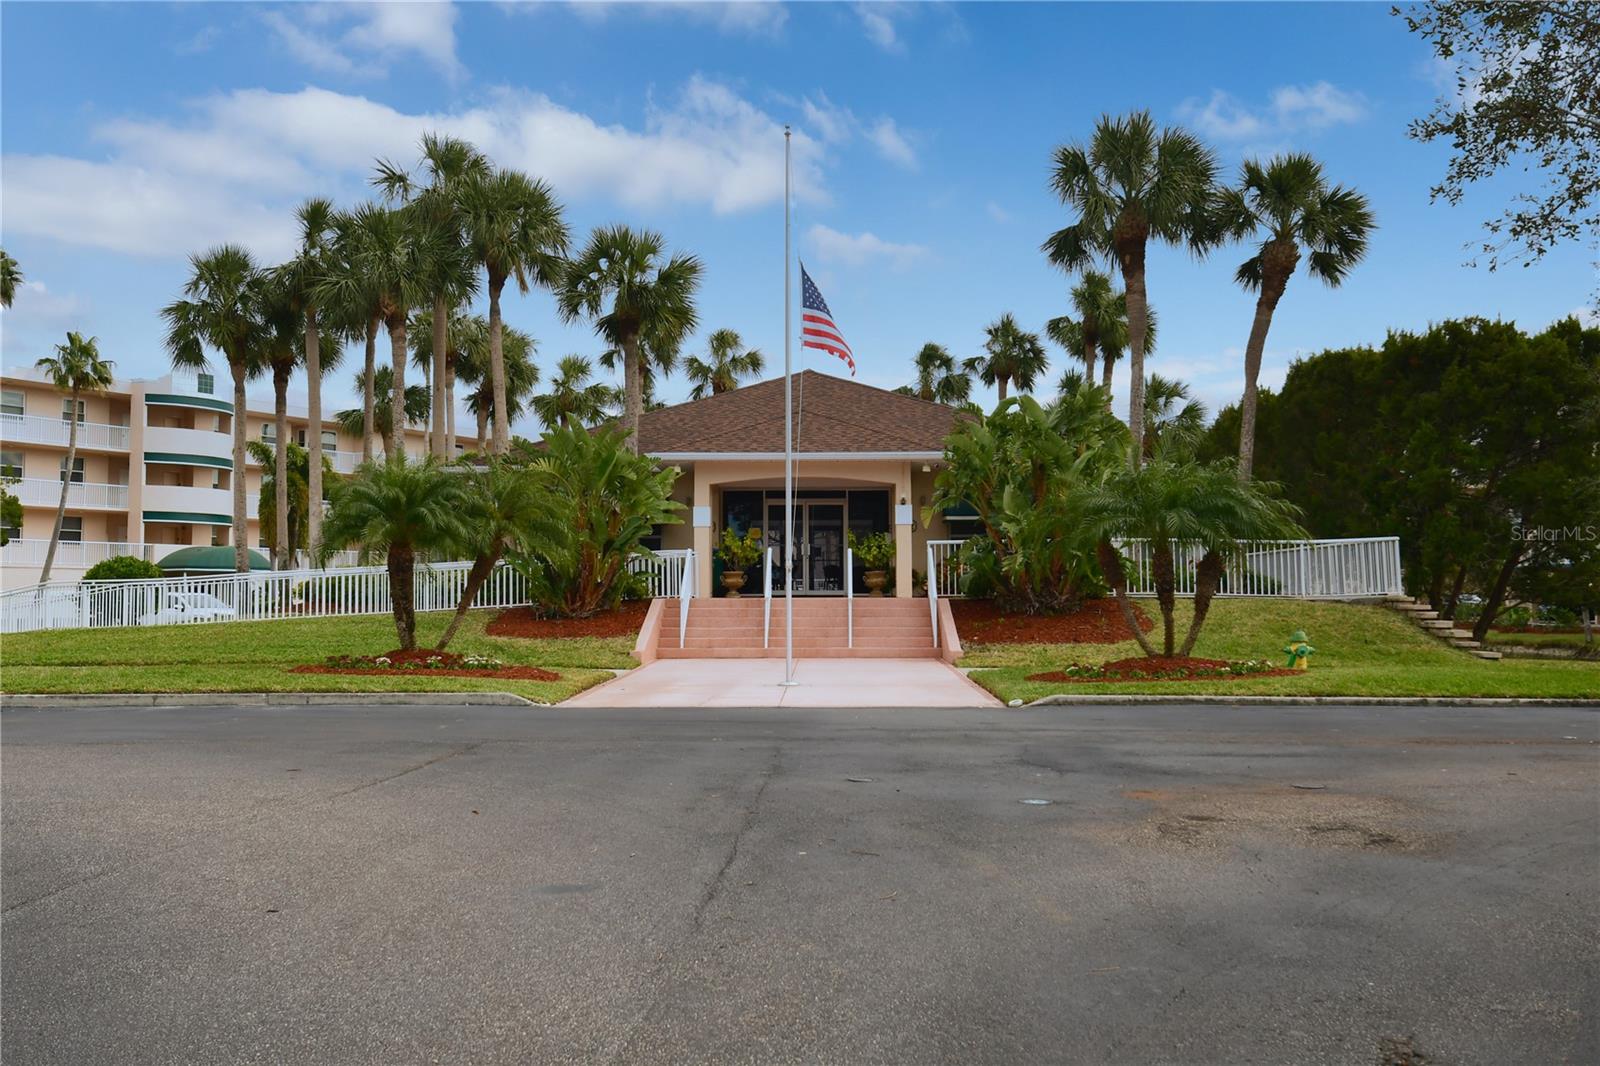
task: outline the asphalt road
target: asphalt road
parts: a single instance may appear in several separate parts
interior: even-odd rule
[[[6,1066],[53,1063],[806,1062],[1359,1063],[1592,1063],[1600,1061],[1600,713],[1579,709],[1164,707],[967,711],[614,711],[506,708],[290,708],[7,711],[0,719],[3,784],[3,1056]]]

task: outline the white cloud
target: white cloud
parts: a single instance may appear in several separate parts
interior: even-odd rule
[[[71,328],[84,311],[84,304],[76,296],[59,294],[49,289],[45,282],[25,279],[17,289],[13,306],[1,310],[8,333],[26,330],[54,332]]]
[[[1366,104],[1361,94],[1343,90],[1325,80],[1303,86],[1280,86],[1271,91],[1267,104],[1252,107],[1224,90],[1215,89],[1205,101],[1192,98],[1179,105],[1178,115],[1209,139],[1230,142],[1241,142],[1280,139],[1291,134],[1358,122],[1366,116]]]
[[[1011,219],[1011,214],[995,202],[991,200],[986,203],[985,208],[986,212],[992,220],[998,223],[1003,224],[1009,223]]]
[[[574,0],[565,7],[585,22],[598,25],[620,12],[629,17],[642,16],[656,18],[675,17],[710,26],[725,34],[769,38],[779,37],[787,24],[788,12],[784,4],[775,0],[740,0],[736,2],[708,2],[704,0],[655,0],[651,2],[611,2],[607,0]],[[537,14],[551,6],[538,2],[510,2],[499,5],[509,12],[520,14]]]
[[[452,4],[436,2],[383,3],[308,3],[263,12],[261,17],[289,53],[300,62],[318,71],[354,77],[376,77],[384,75],[393,62],[415,55],[423,59],[452,81],[461,78],[465,72],[456,54],[455,20],[458,14]]]
[[[904,50],[904,45],[898,36],[895,20],[899,13],[900,5],[887,2],[864,3],[855,4],[855,12],[868,39],[886,51],[899,52]]]
[[[1569,314],[1577,319],[1581,326],[1587,329],[1600,328],[1600,309],[1594,306],[1586,305],[1575,309]]]
[[[886,260],[895,269],[902,269],[928,256],[929,251],[924,245],[888,242],[869,232],[854,234],[843,233],[821,224],[815,224],[807,231],[807,240],[816,251],[820,260],[826,263],[840,263],[851,266],[861,266],[877,260]]]
[[[313,88],[291,93],[245,90],[193,102],[184,121],[118,119],[94,131],[112,150],[107,158],[7,155],[0,173],[8,230],[135,254],[175,255],[225,240],[243,242],[265,258],[285,255],[293,241],[292,206],[305,195],[364,196],[374,158],[411,159],[423,132],[436,131],[469,139],[499,163],[544,177],[569,199],[600,199],[637,209],[689,203],[723,215],[781,202],[783,185],[782,123],[720,84],[695,76],[668,106],[650,102],[642,128],[603,123],[535,93],[502,89],[478,107],[443,113],[405,113],[366,98]],[[827,203],[821,143],[802,131],[794,139],[796,194],[811,203]]]
[[[885,159],[908,169],[916,169],[917,161],[915,151],[891,118],[882,117],[867,132],[867,137]]]
[[[824,93],[819,92],[817,102],[808,97],[801,101],[802,116],[824,141],[832,143],[841,143],[850,139],[857,125],[856,117],[847,109],[834,106]]]

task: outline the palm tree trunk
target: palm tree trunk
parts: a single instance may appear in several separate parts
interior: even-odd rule
[[[1151,542],[1152,577],[1163,622],[1163,654],[1168,657],[1173,656],[1175,649],[1175,625],[1174,621],[1175,585],[1174,548],[1169,540],[1159,544]]]
[[[492,452],[497,455],[506,453],[509,449],[509,429],[506,375],[503,354],[503,328],[500,303],[500,299],[506,278],[491,273],[489,280],[489,338],[493,425]]]
[[[408,544],[392,544],[387,552],[387,564],[393,612],[400,649],[409,651],[415,648],[414,577],[415,555]]]
[[[433,454],[442,458],[446,457],[447,414],[445,385],[446,373],[446,353],[449,345],[448,330],[448,308],[446,299],[443,294],[437,294],[433,302],[432,343],[431,406],[433,427],[431,439]]]
[[[498,543],[492,553],[477,556],[468,574],[461,598],[458,602],[455,612],[446,629],[436,645],[437,650],[444,651],[453,638],[466,615],[477,593],[500,559],[502,550]]]
[[[1085,380],[1089,385],[1093,385],[1095,380],[1095,370],[1097,359],[1097,340],[1085,329],[1084,334],[1084,351],[1083,356],[1086,368],[1085,375]]]
[[[391,349],[392,373],[392,388],[390,421],[388,429],[388,457],[390,461],[403,461],[406,417],[404,372],[407,356],[406,320],[403,313],[390,315],[387,322]]]
[[[1190,656],[1219,585],[1224,568],[1224,558],[1217,553],[1208,549],[1197,566],[1193,619],[1178,654],[1182,657]]]
[[[281,571],[291,569],[291,554],[289,540],[288,474],[287,461],[288,434],[287,411],[287,389],[289,381],[289,370],[274,368],[275,418],[274,478],[275,536],[275,569]]]
[[[488,413],[479,409],[476,416],[477,420],[476,435],[476,450],[481,456],[485,449],[486,437],[488,430]]]
[[[1141,465],[1144,449],[1144,402],[1145,384],[1144,363],[1148,318],[1148,307],[1145,283],[1144,247],[1142,242],[1121,257],[1128,316],[1130,380],[1129,420],[1131,443],[1129,460],[1131,468],[1137,470]]]
[[[310,558],[314,565],[319,556],[321,545],[321,506],[323,487],[322,461],[323,457],[321,402],[320,385],[321,381],[320,340],[316,305],[307,306],[305,343],[307,380],[309,445],[307,519],[307,545]]]
[[[232,457],[233,535],[236,573],[249,572],[246,490],[246,446],[247,432],[246,367],[242,356],[229,359],[233,380],[233,453]]]
[[[1139,625],[1127,592],[1127,581],[1120,555],[1109,540],[1101,540],[1096,547],[1096,558],[1107,581],[1112,588],[1124,620],[1133,636],[1147,657],[1153,657],[1157,654]]]
[[[1257,303],[1245,354],[1245,380],[1240,409],[1240,431],[1238,473],[1242,481],[1252,478],[1258,403],[1258,379],[1266,340],[1276,306],[1283,293],[1287,278],[1265,277]]]
[[[445,395],[446,431],[445,454],[447,458],[454,458],[456,451],[457,440],[456,427],[456,405],[455,396],[456,370],[454,356],[446,358],[445,369]]]
[[[376,341],[379,320],[378,316],[371,316],[368,322],[365,341],[365,356],[363,386],[363,463],[373,460],[375,436],[375,390],[374,381],[375,375]]]
[[[48,583],[63,526],[76,455],[76,443],[78,424],[77,417],[79,390],[75,388],[70,393],[71,401],[69,427],[69,443],[55,523],[39,579],[40,584]]]
[[[643,408],[643,362],[640,339],[636,333],[622,338],[621,345],[623,351],[625,396],[624,413],[624,426],[628,433],[627,448],[636,455],[640,452],[638,439]]]
[[[1108,355],[1102,362],[1102,387],[1106,390],[1108,405],[1111,401],[1111,392],[1113,376],[1113,362]]]
[[[1003,402],[1007,399],[1008,385],[1008,380],[1006,376],[1002,375],[997,377],[997,393],[999,402]]]

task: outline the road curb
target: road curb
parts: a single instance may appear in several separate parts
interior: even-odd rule
[[[109,694],[7,694],[0,697],[0,708],[17,710],[77,707],[189,707],[328,706],[545,706],[512,693],[486,691],[482,692],[399,693],[145,693]]]
[[[1526,706],[1600,707],[1600,699],[1572,698],[1464,697],[1287,696],[1153,695],[1123,694],[1060,694],[1041,697],[1022,706],[1031,707],[1083,704],[1095,705],[1202,704],[1307,706],[1316,705],[1361,706],[1477,706],[1491,707]]]

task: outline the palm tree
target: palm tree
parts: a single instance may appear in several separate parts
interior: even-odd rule
[[[438,395],[434,396],[434,412],[443,407],[443,424],[439,427],[446,457],[453,457],[456,449],[456,405],[455,386],[459,368],[466,362],[475,358],[486,367],[488,362],[488,322],[482,315],[473,315],[460,308],[450,310],[445,330],[446,346],[441,359],[436,359],[435,344],[438,332],[433,311],[424,309],[413,315],[409,333],[413,339],[413,363],[428,372],[430,393],[442,393],[442,406]],[[437,362],[442,364],[442,380],[432,381],[434,374],[427,369]]]
[[[360,384],[364,416],[360,428],[363,462],[371,462],[375,453],[375,386],[377,333],[383,319],[384,307],[381,292],[361,261],[362,230],[353,213],[340,213],[333,218],[333,237],[325,270],[315,291],[320,305],[333,312],[352,339],[361,339],[364,344],[364,361]]]
[[[1203,403],[1192,398],[1187,384],[1151,373],[1148,377],[1145,391],[1146,411],[1145,459],[1150,459],[1159,453],[1174,458],[1191,458],[1207,426],[1207,412]]]
[[[1020,392],[1031,392],[1037,378],[1046,372],[1048,363],[1046,353],[1038,335],[1021,330],[1012,314],[1008,312],[986,328],[985,355],[971,357],[963,362],[968,373],[977,373],[984,384],[996,387],[999,401],[1007,399],[1009,385],[1014,383]]]
[[[277,280],[303,320],[302,348],[307,381],[309,472],[308,492],[311,498],[320,501],[323,495],[323,458],[321,388],[323,375],[338,364],[342,354],[338,336],[334,336],[325,353],[323,346],[323,327],[320,323],[319,289],[332,266],[330,253],[336,218],[331,200],[312,197],[297,209],[296,216],[301,228],[301,242],[295,258],[277,269]],[[308,512],[307,543],[312,558],[317,558],[320,543],[321,509],[317,506]]]
[[[267,531],[268,547],[276,554],[284,542],[278,539],[280,529],[286,530],[288,555],[291,559],[309,542],[311,514],[321,509],[310,507],[310,456],[307,450],[292,442],[287,446],[286,481],[287,524],[282,526],[277,522],[278,506],[278,479],[275,471],[264,473],[259,491],[258,510],[263,530]],[[250,458],[268,471],[274,466],[276,449],[261,441],[251,439],[246,446]],[[330,459],[323,457],[323,480],[331,486],[337,477]]]
[[[279,570],[291,569],[292,562],[289,550],[288,451],[287,389],[292,375],[303,361],[304,335],[300,331],[301,321],[293,295],[273,278],[264,285],[263,301],[264,331],[262,353],[263,368],[271,375],[275,398],[274,415],[273,480],[276,487],[275,506],[274,567]],[[260,513],[258,519],[265,533],[266,515]]]
[[[555,377],[551,380],[548,392],[532,397],[531,407],[547,428],[561,427],[570,428],[595,424],[604,418],[607,412],[616,402],[616,389],[603,383],[590,381],[593,367],[589,359],[573,353],[559,360]]]
[[[490,456],[486,464],[473,467],[464,475],[465,489],[461,516],[466,538],[459,547],[472,557],[472,562],[455,613],[437,644],[438,650],[444,650],[453,638],[479,590],[509,549],[519,544],[544,510],[546,502],[529,467],[498,456]]]
[[[756,349],[745,350],[740,334],[731,329],[718,329],[708,337],[708,360],[702,360],[696,356],[689,357],[685,364],[686,375],[692,384],[691,399],[702,399],[709,395],[717,395],[737,389],[741,378],[758,375],[764,370],[764,356]]]
[[[640,417],[644,408],[644,383],[648,362],[665,374],[671,371],[682,343],[698,324],[694,301],[702,271],[700,259],[680,253],[663,262],[664,238],[652,231],[636,232],[621,225],[596,229],[579,255],[568,265],[558,297],[559,311],[568,322],[585,316],[594,320],[596,332],[622,354],[624,367],[624,424],[630,449],[637,455]]]
[[[923,345],[913,360],[916,376],[915,383],[905,389],[907,393],[928,401],[955,406],[969,401],[971,383],[970,378],[944,346],[930,342]]]
[[[13,305],[16,290],[24,281],[23,275],[16,260],[2,249],[0,249],[0,306],[8,308]]]
[[[522,415],[539,381],[539,372],[534,360],[536,345],[531,336],[513,327],[503,327],[502,343],[503,397],[508,422],[513,422]],[[476,452],[486,452],[488,436],[495,409],[495,385],[487,349],[485,345],[464,351],[460,376],[475,388],[466,396],[467,409],[473,413],[477,421]]]
[[[1093,382],[1097,360],[1102,363],[1101,386],[1109,393],[1114,365],[1127,347],[1128,335],[1126,293],[1114,291],[1111,277],[1099,271],[1085,270],[1079,282],[1068,292],[1073,314],[1050,319],[1046,328],[1047,336],[1069,353],[1084,360],[1086,379]],[[1155,346],[1156,322],[1154,309],[1148,307],[1144,351],[1147,358]]]
[[[73,470],[75,466],[79,403],[83,394],[102,392],[112,384],[114,363],[100,357],[96,338],[85,339],[78,332],[68,332],[66,344],[55,345],[55,355],[38,360],[36,365],[57,389],[68,395],[70,407],[68,451],[61,477],[61,487],[57,513],[39,580],[40,584],[48,583],[64,520]]]
[[[489,355],[488,378],[493,399],[493,452],[503,454],[509,449],[512,415],[509,394],[510,383],[505,358],[501,295],[507,281],[514,278],[522,294],[535,285],[553,289],[564,280],[564,257],[570,238],[559,203],[549,185],[516,171],[499,170],[463,185],[459,205],[470,255],[485,268],[489,299]]]
[[[233,534],[236,571],[243,573],[249,570],[245,489],[246,441],[246,381],[261,372],[265,331],[263,278],[249,252],[239,246],[223,245],[205,254],[191,257],[191,276],[183,291],[185,297],[166,306],[161,313],[167,324],[165,344],[175,367],[198,370],[209,367],[205,352],[208,347],[223,353],[233,380],[233,448],[232,452]]]
[[[1082,270],[1101,258],[1119,265],[1126,295],[1131,378],[1129,420],[1133,443],[1128,459],[1135,468],[1142,461],[1147,308],[1145,269],[1146,245],[1152,239],[1202,250],[1213,235],[1206,213],[1214,198],[1217,164],[1210,150],[1186,131],[1170,128],[1158,131],[1148,112],[1138,112],[1119,119],[1103,116],[1097,123],[1088,145],[1063,145],[1055,151],[1052,187],[1062,201],[1077,212],[1077,222],[1049,236],[1042,247],[1052,263],[1068,271]]]
[[[369,417],[382,440],[391,438],[394,432],[392,417],[393,406],[392,369],[388,367],[377,367],[374,377],[376,399],[372,408],[353,408],[337,412],[334,418],[342,432],[352,436],[361,431]],[[403,425],[421,425],[428,417],[431,400],[427,389],[419,385],[408,385],[404,389]],[[358,386],[362,383],[363,375],[356,378]]]
[[[1153,582],[1163,621],[1162,656],[1190,655],[1225,570],[1226,560],[1243,539],[1302,538],[1307,534],[1293,521],[1299,510],[1279,497],[1273,484],[1240,481],[1232,462],[1208,464],[1177,460],[1161,451],[1139,467],[1116,472],[1104,484],[1084,494],[1081,503],[1084,524],[1097,541],[1097,557],[1108,584],[1113,588],[1127,624],[1148,657],[1158,654],[1136,623],[1128,597],[1125,567],[1113,540],[1139,538],[1148,540]],[[1176,545],[1196,543],[1204,550],[1196,571],[1193,620],[1180,648],[1175,646]]]
[[[430,133],[422,136],[420,168],[428,175],[428,184],[420,187],[408,173],[381,159],[374,182],[391,201],[409,203],[423,223],[438,230],[440,253],[431,260],[427,286],[432,298],[430,361],[423,366],[433,396],[429,424],[429,451],[442,458],[446,453],[446,392],[441,386],[445,375],[444,361],[449,344],[447,331],[451,309],[471,298],[477,288],[476,262],[464,240],[465,219],[459,209],[465,185],[487,178],[492,170],[488,158],[466,141]]]
[[[463,480],[432,456],[408,462],[402,454],[381,463],[366,463],[339,487],[325,530],[324,555],[350,545],[385,554],[395,623],[401,650],[415,649],[414,575],[417,553],[447,555],[468,538],[463,519],[465,500]]]
[[[1307,264],[1310,274],[1335,288],[1364,256],[1375,221],[1365,196],[1343,186],[1329,185],[1318,162],[1309,155],[1297,153],[1273,157],[1265,166],[1252,159],[1243,164],[1239,188],[1224,191],[1219,205],[1220,229],[1229,236],[1242,239],[1263,235],[1255,254],[1240,266],[1235,277],[1245,289],[1259,294],[1245,354],[1245,384],[1240,410],[1239,475],[1251,477],[1258,401],[1257,383],[1266,340],[1275,309],[1299,263],[1303,249],[1309,250]]]

